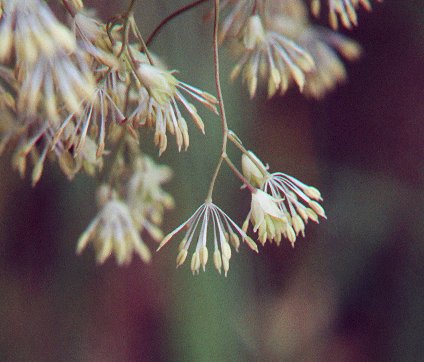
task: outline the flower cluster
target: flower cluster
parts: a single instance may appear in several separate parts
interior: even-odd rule
[[[242,156],[242,167],[244,175],[249,182],[260,189],[252,194],[252,206],[249,216],[254,226],[254,231],[259,230],[259,239],[263,245],[268,240],[274,240],[278,245],[281,241],[282,236],[288,239],[293,246],[299,234],[305,235],[305,224],[310,220],[315,222],[319,222],[319,217],[326,218],[325,211],[319,203],[322,199],[320,192],[314,187],[306,185],[297,179],[281,172],[269,173],[267,169],[263,164],[251,151]],[[262,217],[259,205],[268,205],[263,209],[268,210],[268,219]],[[247,228],[247,219],[245,223]]]
[[[213,262],[217,271],[220,273],[222,267],[226,276],[229,269],[229,261],[231,257],[231,250],[230,243],[237,252],[240,245],[240,238],[244,242],[253,250],[259,252],[256,243],[223,211],[217,206],[210,201],[207,201],[201,205],[191,217],[163,239],[158,249],[162,248],[174,235],[184,228],[188,229],[179,246],[179,252],[177,256],[177,267],[183,264],[187,257],[189,248],[194,237],[198,239],[191,260],[191,269],[194,274],[199,272],[201,265],[204,271],[207,263],[209,254],[207,246],[208,233],[213,235],[214,252],[213,253]],[[209,225],[212,230],[207,230]]]
[[[355,60],[360,56],[361,50],[358,44],[346,37],[329,30],[312,25],[308,18],[307,8],[304,2],[300,0],[283,0],[279,1],[252,0],[248,1],[226,1],[222,3],[222,10],[227,11],[227,15],[222,22],[220,40],[228,42],[239,59],[231,74],[233,80],[241,74],[244,81],[247,85],[251,97],[255,96],[259,81],[265,81],[267,85],[269,98],[277,93],[284,94],[291,84],[296,84],[303,94],[316,98],[321,98],[338,84],[345,80],[346,76],[344,66],[339,57],[338,53],[348,60]],[[328,0],[332,26],[337,28],[337,13],[346,27],[357,23],[356,9],[361,5],[368,9],[371,9],[369,0]],[[311,4],[314,14],[319,15],[321,0],[313,0]]]
[[[118,264],[128,264],[131,260],[134,252],[138,254],[142,260],[146,262],[150,261],[151,254],[141,237],[141,233],[158,242],[164,237],[160,228],[165,210],[173,208],[174,204],[172,196],[163,190],[161,186],[170,180],[171,172],[167,166],[156,165],[148,156],[138,156],[130,169],[121,169],[113,189],[110,184],[102,184],[97,191],[97,203],[100,211],[80,237],[77,246],[77,252],[81,253],[91,240],[95,249],[97,262],[102,263],[114,252]]]
[[[170,19],[203,2],[194,2],[164,19],[146,41],[136,23],[133,9],[135,2],[131,1],[128,9],[104,22],[97,18],[94,11],[85,8],[82,0],[63,0],[52,7],[44,0],[0,0],[0,155],[10,152],[12,166],[23,177],[29,168],[33,186],[40,180],[47,160],[56,162],[70,181],[81,172],[100,181],[97,191],[98,213],[78,240],[77,252],[81,253],[91,242],[95,250],[98,263],[103,263],[114,253],[118,264],[129,264],[134,253],[147,263],[151,258],[151,252],[142,239],[146,237],[160,243],[159,250],[181,231],[185,230],[177,257],[177,266],[184,264],[192,244],[191,267],[193,274],[206,269],[209,256],[208,240],[213,240],[213,263],[217,272],[227,275],[233,250],[238,251],[240,244],[245,243],[254,251],[258,252],[257,244],[247,234],[250,224],[262,246],[268,241],[278,244],[286,237],[293,246],[299,234],[304,236],[306,224],[326,217],[320,192],[289,175],[279,172],[271,173],[253,153],[245,149],[241,141],[230,129],[225,113],[220,80],[218,48],[224,43],[228,44],[238,57],[231,73],[231,78],[243,77],[251,98],[255,96],[261,82],[267,83],[268,97],[284,93],[294,84],[307,96],[321,98],[346,78],[346,71],[341,58],[356,60],[362,51],[356,42],[336,32],[339,21],[346,29],[358,24],[358,9],[371,10],[371,0],[310,0],[311,12],[318,17],[324,2],[333,31],[310,23],[307,2],[302,0],[215,0],[213,10],[214,27],[212,44],[217,97],[182,81],[176,70],[169,70],[157,55],[150,53],[150,42]],[[174,207],[174,198],[161,187],[171,179],[172,172],[169,167],[158,164],[141,149],[147,133],[139,132],[142,127],[153,130],[152,137],[160,155],[167,150],[170,135],[174,138],[178,151],[187,150],[190,143],[189,130],[191,122],[204,135],[206,127],[202,117],[205,108],[221,118],[222,136],[221,153],[204,202],[190,218],[165,237],[161,229],[165,212]],[[238,177],[251,196],[251,206],[241,227],[212,201],[216,181],[224,163]],[[231,142],[242,152],[241,172],[227,155],[227,146]],[[53,10],[62,5],[67,14],[66,22],[59,21]]]
[[[0,89],[2,97],[14,100],[4,105],[1,110],[13,115],[14,120],[1,120],[2,143],[8,143],[9,148],[15,147],[16,158],[22,160],[30,153],[34,153],[34,171],[37,177],[33,177],[33,183],[38,182],[45,158],[58,161],[66,175],[72,179],[84,164],[89,164],[90,175],[102,169],[103,157],[114,144],[120,128],[138,138],[135,129],[142,126],[155,128],[155,141],[161,154],[167,147],[166,131],[176,136],[178,149],[187,148],[189,143],[188,128],[177,103],[181,103],[198,128],[204,133],[204,124],[195,107],[183,94],[184,92],[216,113],[216,99],[207,93],[176,79],[172,72],[166,71],[160,61],[153,62],[136,44],[123,44],[119,39],[124,30],[118,25],[111,30],[83,8],[79,2],[66,2],[71,11],[72,18],[70,28],[59,21],[44,1],[9,0],[1,2],[0,33],[0,77],[6,86]],[[26,168],[21,165],[17,168],[22,171]]]

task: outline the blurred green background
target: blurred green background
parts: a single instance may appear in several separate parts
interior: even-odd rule
[[[328,220],[318,225],[308,225],[306,238],[298,240],[293,250],[287,241],[279,247],[268,245],[256,256],[245,247],[231,261],[228,278],[217,276],[210,264],[207,272],[193,278],[187,265],[175,271],[176,242],[157,254],[150,266],[136,260],[128,267],[118,268],[113,260],[97,268],[91,249],[78,258],[74,251],[77,238],[95,214],[93,181],[81,175],[72,184],[65,180],[55,166],[48,168],[37,188],[31,189],[29,179],[21,180],[10,170],[9,159],[1,159],[0,209],[0,361],[377,361],[421,361],[424,354],[424,7],[422,0],[385,0],[371,15],[361,11],[359,28],[348,33],[363,45],[365,52],[362,61],[348,66],[349,81],[320,102],[305,99],[295,91],[267,102],[263,93],[253,101],[248,100],[247,91],[237,82],[231,85],[227,80],[233,59],[222,51],[224,93],[230,125],[255,152],[275,170],[281,170],[321,189]],[[208,137],[203,137],[192,127],[190,152],[176,155],[174,143],[159,161],[174,166],[175,178],[168,188],[175,196],[178,208],[168,214],[164,227],[167,232],[187,218],[203,200],[218,154],[219,120],[203,111]],[[214,94],[211,37],[211,25],[201,22],[207,5],[181,16],[164,29],[151,48],[162,56],[169,67],[180,71],[179,78]],[[247,195],[227,171],[218,180],[215,202],[241,223],[249,206]],[[141,27],[147,35],[163,17],[188,1],[141,1],[136,13]],[[121,2],[91,1],[103,19],[123,9]],[[150,140],[140,147],[153,151]]]

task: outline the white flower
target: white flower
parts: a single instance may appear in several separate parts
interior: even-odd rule
[[[258,233],[259,241],[263,244],[265,244],[266,240],[273,240],[279,243],[286,229],[287,223],[287,219],[285,215],[279,207],[279,200],[263,191],[259,189],[255,189],[255,192],[252,192],[251,208],[242,228],[245,230],[247,229],[249,218],[253,226],[253,231]]]
[[[326,218],[325,211],[317,201],[323,201],[319,190],[314,187],[305,184],[293,177],[279,172],[268,175],[262,187],[264,191],[268,192],[273,196],[281,200],[278,205],[281,210],[286,217],[288,221],[287,227],[284,234],[291,242],[293,246],[296,239],[300,232],[304,236],[305,224],[310,219],[316,223],[320,217]]]
[[[101,264],[114,252],[118,265],[127,264],[131,261],[133,252],[137,253],[144,262],[149,262],[151,257],[150,251],[141,239],[139,233],[134,224],[129,210],[126,204],[118,199],[115,193],[110,190],[108,186],[104,185],[98,191],[99,204],[101,204],[101,209],[98,214],[80,237],[77,246],[77,253],[80,254],[91,240],[95,249],[97,262]]]
[[[177,267],[183,264],[186,259],[190,245],[195,237],[197,237],[196,247],[191,260],[191,269],[194,274],[199,272],[201,266],[205,269],[208,259],[207,238],[208,240],[208,226],[211,225],[211,233],[213,236],[214,247],[213,260],[216,270],[220,273],[222,267],[226,276],[229,269],[229,261],[231,257],[231,250],[230,243],[237,251],[240,244],[240,237],[253,250],[258,252],[257,245],[234,221],[230,219],[228,215],[217,206],[209,201],[200,206],[190,218],[165,237],[158,249],[162,248],[173,236],[186,227],[188,229],[183,239],[180,244],[177,259]]]
[[[265,177],[268,173],[267,168],[259,159],[253,152],[249,151],[249,155],[245,154],[242,155],[242,170],[243,174],[250,183],[254,186],[260,188],[263,184]],[[254,158],[255,162],[252,160]]]
[[[246,220],[243,228],[247,230],[248,219],[250,218],[254,227],[254,231],[259,230],[259,240],[264,244],[267,240],[273,240],[280,244],[281,236],[286,237],[294,245],[296,238],[300,233],[304,236],[305,226],[309,219],[318,222],[320,217],[326,218],[325,211],[318,202],[323,200],[319,191],[314,187],[305,184],[293,177],[280,172],[273,173],[269,173],[261,161],[253,153],[249,151],[249,155],[245,154],[242,156],[243,174],[252,185],[261,189],[252,194],[252,203],[251,210]],[[266,215],[267,211],[270,216],[270,224],[267,223]],[[284,219],[283,223],[274,221],[276,218]],[[279,213],[275,210],[279,208]]]

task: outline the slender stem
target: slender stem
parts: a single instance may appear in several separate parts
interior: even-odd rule
[[[209,0],[197,0],[177,10],[162,20],[158,26],[152,32],[147,39],[146,44],[149,45],[164,26],[170,21],[179,15],[203,3]]]
[[[215,183],[221,167],[223,159],[228,156],[226,154],[226,149],[228,133],[228,127],[225,115],[225,111],[220,83],[219,60],[218,45],[218,34],[219,12],[219,0],[215,0],[214,19],[213,44],[214,62],[214,66],[215,84],[217,92],[217,97],[220,110],[220,114],[222,133],[223,133],[221,154],[216,168],[211,181],[206,199],[206,202],[211,202]]]
[[[154,65],[153,59],[148,50],[147,45],[145,41],[135,22],[135,20],[132,16],[131,21],[131,26],[133,31],[135,35],[141,43],[142,47],[143,47],[142,51],[144,50],[150,64],[150,65]]]
[[[223,155],[226,153],[226,149],[228,133],[228,127],[224,105],[220,81],[220,67],[219,63],[218,42],[218,37],[219,15],[219,0],[215,0],[214,28],[213,41],[215,76],[215,83],[217,92],[217,96],[220,112],[221,124],[223,136],[222,151]]]
[[[211,202],[215,183],[223,161],[224,159],[229,167],[242,182],[253,194],[256,190],[235,166],[229,158],[226,152],[228,138],[234,137],[230,133],[228,127],[225,110],[220,81],[219,53],[218,50],[218,37],[219,15],[219,0],[215,0],[214,24],[213,39],[214,66],[215,74],[215,84],[217,93],[217,97],[220,111],[220,115],[222,132],[222,145],[221,154],[219,159],[211,181],[206,199],[206,202]],[[244,148],[241,144],[240,146]],[[235,141],[235,137],[233,141]]]
[[[226,154],[223,158],[226,162],[229,167],[236,175],[242,182],[242,183],[246,185],[250,192],[254,193],[256,192],[256,188],[251,185],[250,183],[242,174],[236,167],[232,162]]]
[[[124,147],[126,139],[126,135],[127,131],[125,127],[126,126],[123,126],[117,142],[116,145],[112,151],[112,156],[104,170],[100,178],[102,182],[106,182],[111,183],[112,180],[111,180],[113,172],[114,167],[118,159],[119,154],[120,154]]]
[[[129,18],[130,13],[133,11],[134,6],[136,2],[136,0],[130,0],[130,3],[126,11],[123,15],[123,18]]]
[[[229,131],[228,137],[231,142],[244,154],[249,157],[249,158],[255,165],[263,174],[264,176],[268,175],[268,172],[264,165],[259,162],[258,161],[255,157],[253,157],[251,152],[250,152],[243,146],[241,142],[235,135],[232,131]]]
[[[219,159],[215,170],[209,187],[205,202],[208,203],[212,202],[212,196],[215,183],[221,167],[224,157],[221,155]]]
[[[62,0],[62,2],[65,8],[68,12],[72,18],[74,18],[76,14],[76,13],[75,9],[71,6],[67,0]]]

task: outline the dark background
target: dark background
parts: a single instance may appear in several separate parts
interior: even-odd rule
[[[424,3],[420,0],[386,0],[383,4],[375,5],[373,13],[360,12],[360,26],[348,34],[361,43],[365,51],[362,60],[348,66],[349,81],[320,102],[305,99],[295,91],[267,102],[263,93],[249,103],[246,90],[237,82],[231,86],[227,80],[233,59],[223,51],[223,84],[230,125],[257,154],[275,170],[281,170],[321,189],[328,218],[319,225],[308,225],[306,238],[298,240],[293,250],[288,242],[278,247],[268,245],[256,256],[245,248],[232,259],[228,278],[218,277],[210,264],[208,272],[192,278],[188,265],[175,271],[176,242],[162,250],[148,266],[136,259],[129,267],[118,268],[112,260],[98,268],[91,249],[78,258],[74,252],[76,240],[95,214],[93,181],[81,175],[71,184],[63,178],[55,165],[47,169],[38,186],[31,190],[29,179],[21,180],[11,171],[8,158],[1,159],[0,211],[0,360],[7,361],[354,361],[419,361],[424,354],[424,193]],[[164,227],[167,232],[186,219],[202,201],[219,151],[216,143],[220,133],[218,120],[202,111],[206,124],[206,139],[192,128],[190,152],[176,156],[174,142],[159,162],[171,164],[176,176],[168,189],[176,196],[177,209],[167,215]],[[203,8],[183,15],[165,29],[152,46],[152,50],[163,56],[170,68],[179,70],[181,79],[214,93],[210,24],[201,23]],[[230,173],[224,173],[217,185],[216,202],[240,223],[248,209],[249,200]],[[142,1],[136,15],[146,35],[163,17],[187,1]],[[120,2],[93,1],[104,20],[123,6]],[[150,139],[141,146],[146,150],[152,150]]]

